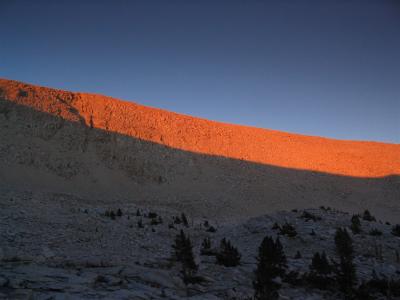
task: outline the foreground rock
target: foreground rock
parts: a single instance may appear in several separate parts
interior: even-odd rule
[[[288,271],[307,272],[313,253],[325,251],[330,258],[337,260],[333,236],[337,227],[349,227],[351,215],[329,209],[311,209],[307,210],[316,220],[304,218],[303,211],[280,212],[237,223],[221,223],[216,219],[207,220],[188,216],[188,226],[174,223],[175,216],[181,216],[181,211],[124,205],[115,206],[103,205],[89,199],[78,198],[69,194],[18,192],[2,189],[0,196],[0,298],[17,299],[47,299],[51,297],[58,299],[91,299],[95,298],[114,299],[243,299],[253,295],[252,284],[258,246],[265,235],[278,236],[279,230],[273,228],[275,223],[281,225],[287,222],[293,225],[298,234],[294,237],[279,235],[288,261]],[[362,234],[352,235],[356,255],[355,260],[359,282],[370,279],[373,271],[388,278],[399,279],[400,275],[399,251],[400,247],[400,238],[391,234],[392,226],[379,221],[373,222],[361,221]],[[195,258],[199,266],[198,274],[202,279],[200,283],[184,285],[181,274],[181,265],[173,259],[171,246],[180,228],[191,237]],[[216,248],[223,237],[229,239],[242,255],[240,266],[228,268],[215,263],[215,256],[199,256],[202,239],[209,237]],[[283,299],[335,299],[339,295],[331,291],[324,291],[304,286],[295,286],[284,282],[280,294]],[[373,228],[383,234],[376,236],[368,234]],[[295,258],[298,250],[302,258]],[[140,219],[144,228],[137,226]]]

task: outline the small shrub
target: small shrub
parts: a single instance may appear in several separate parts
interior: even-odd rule
[[[158,214],[157,216],[157,213],[153,212],[149,212],[148,214],[148,218],[155,219],[153,218],[157,218]]]
[[[376,220],[376,218],[370,214],[372,213],[369,212],[369,210],[365,210],[363,214],[363,220],[371,222],[373,221],[374,223]]]
[[[400,237],[400,224],[397,224],[393,226],[391,232],[391,234],[395,236]]]
[[[199,284],[205,282],[206,280],[204,277],[192,274],[193,273],[186,271],[188,270],[183,269],[182,272],[183,281],[186,285],[189,284]]]
[[[372,274],[372,279],[363,282],[358,288],[356,292],[357,298],[360,299],[375,299],[374,295],[380,294],[384,296],[389,296],[389,290],[390,284],[389,280],[385,277],[381,278],[376,275],[375,269]]]
[[[389,282],[389,292],[392,296],[396,297],[400,297],[400,279],[394,280],[396,279],[391,279]]]
[[[121,217],[122,216],[122,212],[120,208],[118,208],[116,215],[116,216]]]
[[[210,226],[206,231],[211,233],[215,233],[217,231],[215,227],[214,226]]]
[[[309,212],[305,211],[304,211],[301,216],[300,218],[304,219],[307,222],[311,220],[315,222],[321,220],[321,217],[315,215]]]
[[[188,227],[189,225],[186,215],[183,213],[181,215],[182,222],[185,227]]]
[[[295,229],[291,224],[287,223],[286,223],[281,227],[280,232],[280,234],[285,235],[287,235],[289,237],[295,237],[297,235],[297,231]]]
[[[358,215],[353,215],[351,219],[351,224],[350,228],[353,234],[357,234],[361,233],[361,224],[360,219]]]
[[[141,216],[141,213],[139,209],[137,209],[136,214],[136,216],[139,216],[137,217]]]
[[[178,217],[180,216],[176,216],[174,217],[173,218],[174,224],[177,224],[178,225],[182,223],[182,220]]]
[[[320,209],[326,212],[331,210],[331,208],[330,207],[320,206]]]
[[[240,264],[241,255],[237,249],[232,245],[231,245],[230,241],[223,238],[220,244],[220,248],[216,256],[217,262],[218,264],[223,265],[227,267],[232,267],[236,266]]]
[[[379,230],[375,228],[374,228],[369,231],[369,235],[374,236],[380,236],[382,235],[382,231]]]
[[[294,257],[295,259],[299,259],[303,257],[302,256],[300,252],[301,251],[297,251],[295,256]]]
[[[18,96],[21,97],[27,97],[28,96],[28,92],[24,90],[20,89],[18,93]]]
[[[200,253],[201,255],[210,256],[216,255],[216,252],[212,250],[211,245],[211,241],[209,237],[205,237],[203,241],[201,246]]]
[[[139,219],[137,224],[138,228],[144,228],[144,226],[142,222],[142,219]]]
[[[290,272],[284,275],[283,277],[283,281],[294,286],[302,285],[303,281],[303,280],[300,275],[299,272],[295,271],[290,271]]]
[[[275,222],[272,227],[271,229],[273,230],[277,230],[280,229],[280,226]]]
[[[154,225],[158,225],[163,223],[163,221],[161,217],[162,216],[158,216],[158,218],[153,218],[151,219],[151,223],[149,224]]]

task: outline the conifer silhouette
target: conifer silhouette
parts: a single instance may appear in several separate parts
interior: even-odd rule
[[[283,248],[278,237],[275,241],[270,236],[266,236],[259,247],[257,261],[257,268],[255,271],[256,280],[252,283],[255,291],[254,299],[275,299],[279,296],[277,292],[281,285],[274,280],[278,277],[285,275],[286,263],[286,257],[283,251]]]
[[[340,260],[336,271],[337,279],[340,289],[344,295],[346,299],[351,299],[354,295],[354,287],[357,281],[355,265],[354,266],[353,259],[354,253],[353,246],[351,238],[346,229],[340,228],[336,231],[335,237],[335,241],[336,251],[339,256]]]
[[[360,219],[358,215],[353,215],[351,219],[351,224],[350,229],[351,229],[353,234],[357,234],[361,233],[361,224]]]
[[[232,246],[230,241],[223,238],[221,241],[220,245],[220,249],[216,256],[217,260],[217,263],[223,265],[227,267],[233,267],[239,265],[241,257],[241,255],[237,249],[233,245]]]

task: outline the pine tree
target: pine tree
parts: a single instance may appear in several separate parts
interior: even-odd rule
[[[136,216],[139,216],[137,217],[141,216],[141,213],[139,209],[137,209],[136,214]]]
[[[275,299],[279,296],[277,292],[281,285],[275,281],[275,278],[279,276],[284,276],[286,267],[286,257],[283,251],[283,248],[278,237],[275,241],[270,236],[266,236],[259,247],[257,261],[257,268],[255,271],[256,280],[252,283],[255,290],[255,299]]]
[[[197,271],[198,267],[195,262],[193,252],[193,246],[192,246],[190,238],[186,236],[183,230],[181,230],[179,234],[176,236],[174,245],[171,247],[173,247],[176,260],[182,262],[183,269],[187,272],[193,272]]]
[[[353,215],[351,219],[351,224],[350,229],[352,230],[353,234],[357,234],[361,233],[361,224],[360,219],[358,215]]]
[[[312,262],[310,266],[310,270],[317,272],[317,273],[322,275],[326,275],[332,272],[332,267],[329,263],[325,252],[323,251],[321,255],[319,252],[317,252],[315,253],[312,259]]]
[[[311,265],[309,267],[310,271],[305,276],[306,281],[315,287],[321,289],[327,289],[330,285],[333,279],[329,276],[332,272],[332,267],[329,263],[325,252],[321,253],[317,252],[313,256]]]
[[[227,267],[233,267],[239,265],[241,257],[241,255],[237,249],[233,245],[232,246],[230,241],[223,238],[221,241],[220,245],[220,249],[216,257],[218,265],[219,264],[223,265]]]
[[[353,288],[357,281],[355,265],[354,266],[353,259],[354,253],[352,241],[346,229],[339,228],[336,232],[335,237],[335,241],[336,251],[339,256],[340,260],[337,270],[337,280],[339,284],[340,289],[343,293],[346,299],[351,299],[354,294],[354,288]]]
[[[137,222],[138,228],[144,228],[144,226],[142,222],[142,219],[139,219],[138,224]]]
[[[188,227],[189,225],[186,215],[183,213],[181,215],[182,222],[185,227]]]
[[[338,228],[335,235],[335,240],[336,252],[337,252],[339,256],[343,256],[347,258],[353,257],[353,245],[352,240],[346,229],[342,228]]]

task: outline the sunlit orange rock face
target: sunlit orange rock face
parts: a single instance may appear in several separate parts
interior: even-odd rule
[[[400,174],[400,145],[371,142],[347,141],[301,135],[251,127],[228,124],[202,119],[144,106],[99,95],[69,92],[30,85],[10,80],[0,79],[0,85],[2,97],[10,101],[33,108],[39,111],[58,116],[73,122],[84,122],[88,126],[129,136],[165,145],[169,147],[197,153],[226,157],[286,168],[316,171],[325,173],[357,177],[373,178]]]

